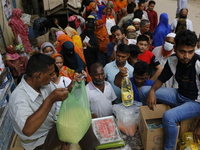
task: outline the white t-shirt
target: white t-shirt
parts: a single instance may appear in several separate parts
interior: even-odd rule
[[[109,82],[105,81],[105,83],[104,92],[101,91],[96,87],[95,86],[91,80],[86,86],[86,90],[88,98],[90,105],[91,113],[93,113],[97,115],[99,117],[103,117],[112,115],[112,100],[113,102],[116,98],[115,92],[114,91],[112,87]]]
[[[166,62],[167,62],[168,58],[162,56],[162,46],[158,46],[160,47],[155,47],[152,52],[158,60],[160,63],[162,67],[163,69]],[[173,75],[167,82],[163,83],[163,87],[172,88],[178,88],[178,83],[177,83],[175,78]],[[174,53],[173,51],[172,54]]]
[[[54,83],[54,84],[56,87],[57,88],[65,88],[71,83],[71,79],[70,79],[67,77],[61,76],[59,83],[57,84]],[[61,101],[57,101],[56,104],[56,114],[58,114],[60,109],[60,107],[62,103]]]
[[[186,19],[186,26],[188,30],[193,31],[193,28],[192,21],[188,19]],[[178,18],[177,18],[175,19],[174,19],[171,26],[171,30],[174,31],[175,31],[177,26],[178,20]]]

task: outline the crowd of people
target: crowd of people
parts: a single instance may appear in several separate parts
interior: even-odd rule
[[[49,20],[43,17],[35,19],[32,30],[28,30],[28,28],[20,18],[22,13],[20,9],[13,9],[11,20],[8,24],[13,31],[16,45],[20,44],[20,40],[25,52],[20,56],[16,51],[16,47],[7,46],[6,65],[11,68],[14,76],[21,79],[21,81],[12,94],[9,103],[9,109],[15,131],[19,136],[22,142],[22,146],[28,150],[49,150],[61,145],[63,150],[69,149],[69,145],[58,140],[55,126],[56,116],[60,110],[61,101],[66,99],[73,86],[75,81],[79,81],[83,79],[86,81],[86,90],[90,104],[91,114],[93,118],[102,117],[112,115],[112,105],[122,103],[121,96],[121,82],[123,77],[128,76],[132,83],[134,94],[134,100],[146,105],[153,111],[157,102],[166,104],[174,108],[165,112],[163,118],[163,125],[165,133],[165,142],[163,150],[173,150],[176,143],[176,139],[178,130],[176,126],[177,122],[200,116],[200,96],[199,92],[200,88],[200,67],[200,56],[195,53],[195,48],[198,42],[197,36],[193,30],[192,21],[187,18],[188,11],[186,0],[177,0],[178,8],[177,16],[171,24],[169,22],[168,14],[164,13],[160,14],[159,19],[157,13],[154,9],[156,2],[155,0],[141,0],[137,1],[131,0],[98,0],[92,1],[85,6],[81,14],[73,14],[68,19],[68,26],[63,29],[59,24],[59,18],[52,18]],[[92,150],[99,144],[94,137],[91,127],[79,144],[83,150]],[[36,39],[44,34],[49,33],[49,41],[41,43],[37,45],[39,50],[32,50],[29,31],[33,31],[32,39]],[[200,139],[200,120],[194,131],[194,136],[195,140]],[[89,146],[86,141],[93,141]],[[18,66],[16,63],[23,64]],[[184,3],[184,7],[180,5]]]

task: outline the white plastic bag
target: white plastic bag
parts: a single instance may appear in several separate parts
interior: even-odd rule
[[[115,115],[117,119],[117,124],[119,129],[127,135],[130,136],[134,136],[135,133],[137,129],[138,124],[139,112],[139,107],[143,104],[139,102],[134,101],[133,105],[127,107],[122,104],[117,104],[113,105],[113,112]]]

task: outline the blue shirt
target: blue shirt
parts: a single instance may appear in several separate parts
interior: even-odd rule
[[[122,103],[121,96],[121,89],[118,87],[114,85],[114,81],[116,74],[119,74],[117,73],[121,70],[117,67],[116,62],[117,61],[113,61],[107,64],[106,65],[104,68],[105,78],[106,76],[107,80],[111,85],[112,86],[115,93],[117,97],[117,100],[116,98],[115,103]],[[132,77],[133,76],[133,72],[134,68],[129,64],[128,63],[127,61],[124,67],[126,67],[128,70],[129,77]]]
[[[132,84],[132,86],[134,93],[134,100],[140,102],[141,102],[141,101],[138,94],[139,92],[137,87],[134,81],[134,78],[132,77],[130,78],[129,78]],[[146,78],[144,85],[142,86],[152,86],[154,82],[154,81],[147,79]]]

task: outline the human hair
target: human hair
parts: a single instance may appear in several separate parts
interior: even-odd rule
[[[104,66],[100,63],[95,63],[91,65],[90,70],[90,74],[94,72],[94,70],[100,67],[104,68],[102,67]]]
[[[55,71],[54,71],[56,74],[58,78],[59,75],[59,70],[56,64],[54,64]]]
[[[120,27],[116,25],[112,26],[110,30],[111,32],[112,33],[118,30],[119,28],[120,30]]]
[[[140,6],[145,3],[145,0],[139,0],[138,5],[139,6]]]
[[[183,8],[180,10],[180,14],[183,10],[187,10],[188,13],[188,9],[187,8]]]
[[[132,3],[129,3],[127,7],[127,13],[130,14],[134,12],[134,7]]]
[[[144,35],[149,35],[152,40],[153,36],[153,33],[149,31],[147,31],[142,34]]]
[[[156,2],[151,0],[152,1],[149,1],[148,5],[154,4],[155,6]]]
[[[33,54],[35,55],[31,56],[27,64],[26,70],[26,74],[28,77],[32,77],[33,74],[37,72],[39,72],[46,73],[44,72],[48,71],[48,67],[54,64],[55,60],[49,56],[46,55],[41,53],[36,53],[38,54]]]
[[[129,54],[130,53],[130,49],[128,45],[124,44],[121,44],[117,45],[117,51],[120,51],[118,52]]]
[[[138,46],[133,44],[129,44],[131,45],[128,45],[130,49],[130,56],[133,58],[137,58],[139,53],[140,53],[140,50]]]
[[[143,11],[139,9],[137,9],[134,13],[134,18],[137,18],[142,19]]]
[[[148,75],[149,69],[149,64],[145,63],[147,62],[141,61],[139,61],[135,63],[134,66],[134,74],[141,75],[141,76],[145,74],[146,72]]]
[[[183,45],[195,47],[197,42],[197,37],[195,33],[195,32],[188,30],[185,30],[181,31],[176,35],[175,40],[175,46],[177,47],[181,45]]]
[[[149,38],[147,36],[143,35],[139,35],[137,38],[137,43],[140,41],[144,41],[149,42]]]
[[[146,25],[146,24],[150,24],[149,20],[143,19],[142,21],[141,19],[140,27],[142,27]]]
[[[120,30],[122,34],[125,34],[125,32],[123,28],[120,28],[115,31]]]

